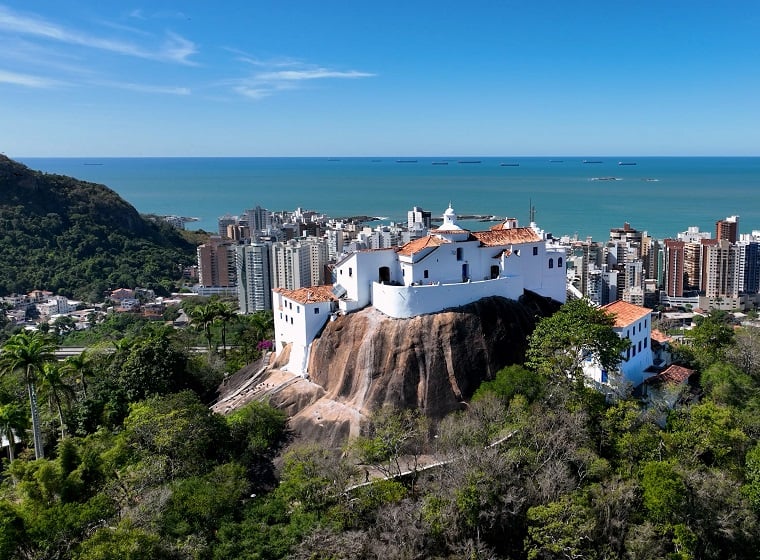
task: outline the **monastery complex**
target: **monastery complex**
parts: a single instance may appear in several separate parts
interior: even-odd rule
[[[330,319],[340,313],[349,313],[370,305],[391,318],[407,318],[461,306],[489,296],[498,296],[517,300],[526,289],[561,303],[566,300],[565,249],[557,245],[533,223],[528,227],[520,227],[516,219],[510,218],[486,231],[474,232],[459,227],[454,209],[450,205],[443,215],[443,224],[425,236],[411,241],[399,247],[351,252],[337,262],[333,270],[334,284],[291,290],[278,288],[273,291],[273,301],[277,351],[291,344],[290,358],[287,369],[295,373],[306,374],[311,343]]]

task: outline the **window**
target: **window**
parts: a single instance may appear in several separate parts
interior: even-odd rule
[[[562,257],[558,257],[558,262],[557,264],[558,268],[561,268],[563,264],[563,260]]]
[[[603,383],[607,383],[608,381],[608,373],[607,371],[603,369],[601,372],[601,382]]]
[[[463,249],[461,248],[457,248],[456,251],[456,260],[459,261],[463,260]]]
[[[424,278],[429,278],[429,272],[428,270],[424,270],[423,274]]]
[[[300,313],[300,306],[296,306],[296,309],[297,313]]]
[[[644,348],[647,348],[648,344],[648,340],[646,337],[644,340]]]
[[[534,257],[538,255],[538,247],[536,246],[535,245],[532,249]]]
[[[320,313],[320,309],[317,307],[315,307],[314,310],[314,314],[318,314]]]
[[[349,270],[348,275],[350,277],[352,277],[353,272],[351,267],[349,267],[348,272]]]
[[[553,269],[554,267],[554,263],[553,258],[550,258],[548,262],[548,267],[549,269]]]
[[[642,343],[641,339],[638,343],[638,351],[641,352],[642,347]]]
[[[632,348],[632,357],[635,357],[636,353],[636,348],[634,345]]]

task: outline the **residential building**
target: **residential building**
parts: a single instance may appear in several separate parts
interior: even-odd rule
[[[212,236],[208,243],[199,246],[197,250],[199,277],[199,284],[204,287],[232,287],[236,286],[235,273],[234,246],[229,241],[217,236]]]
[[[738,216],[733,215],[722,220],[716,221],[716,229],[715,238],[719,240],[725,240],[731,243],[736,243],[738,239]]]
[[[430,211],[426,211],[419,207],[415,206],[407,214],[407,225],[408,229],[431,229],[432,220],[432,215]]]
[[[237,284],[239,307],[239,311],[244,314],[248,314],[272,309],[271,257],[272,253],[271,243],[253,242],[249,244],[236,246],[236,268],[238,280]]]
[[[623,355],[619,368],[622,379],[634,387],[638,386],[652,373],[650,369],[653,364],[653,356],[651,346],[651,309],[618,300],[602,307],[601,310],[614,318],[613,330],[622,339],[627,339],[631,343]],[[589,354],[584,365],[584,373],[597,384],[610,384],[609,372],[602,368],[597,357]]]

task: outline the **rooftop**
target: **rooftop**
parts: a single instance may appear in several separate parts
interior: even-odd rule
[[[322,303],[337,300],[332,291],[333,285],[321,285],[301,288],[294,290],[289,290],[282,288],[276,288],[276,292],[291,300],[302,304],[317,303]]]
[[[679,384],[687,380],[694,372],[694,370],[681,366],[676,365],[672,365],[660,373],[646,380],[646,383],[674,383]]]
[[[427,236],[413,240],[403,245],[398,251],[399,255],[410,256],[430,247],[437,247],[444,243],[448,243],[449,241],[433,235],[427,235]]]
[[[639,320],[648,316],[652,313],[651,309],[639,306],[619,300],[601,307],[604,312],[615,317],[614,327],[619,328],[625,327]]]
[[[493,246],[524,243],[537,242],[542,241],[541,237],[531,227],[517,227],[519,228],[488,230],[490,231],[473,232],[472,236],[476,238],[485,246]]]

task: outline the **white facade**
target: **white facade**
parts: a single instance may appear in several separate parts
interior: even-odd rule
[[[238,284],[238,298],[240,313],[247,314],[272,309],[272,291],[270,257],[271,253],[271,243],[252,243],[248,245],[240,245],[236,247],[236,261]]]
[[[284,369],[300,374],[306,374],[311,343],[321,330],[329,319],[331,314],[337,307],[336,298],[332,295],[331,286],[317,286],[294,290],[275,289],[273,293],[275,337],[276,351],[281,351],[287,344],[291,345],[289,362]]]
[[[272,243],[272,288],[283,288],[292,290],[324,283],[324,270],[328,260],[328,250],[326,240],[316,237],[307,237],[283,242]]]
[[[623,380],[635,387],[641,384],[648,375],[647,371],[653,364],[653,355],[651,347],[651,316],[652,310],[619,300],[600,308],[605,312],[615,317],[613,330],[620,338],[630,340],[630,347],[624,352],[619,369]],[[609,384],[608,372],[602,368],[594,356],[589,356],[584,366],[584,373],[597,384]]]
[[[362,251],[349,254],[335,265],[331,305],[346,313],[371,305],[390,317],[403,318],[436,312],[470,303],[489,296],[517,299],[527,290],[563,303],[566,298],[566,249],[550,244],[544,233],[533,224],[529,227],[518,227],[516,219],[510,219],[488,231],[472,232],[458,227],[454,210],[450,206],[444,215],[443,224],[429,235],[412,241],[399,248]],[[280,292],[274,299],[278,348],[289,342],[293,343],[290,367],[297,368],[302,362],[305,374],[309,345],[329,317],[319,312],[306,312],[307,322],[298,307],[307,303],[293,304],[294,298],[305,297],[303,291],[296,295]]]

